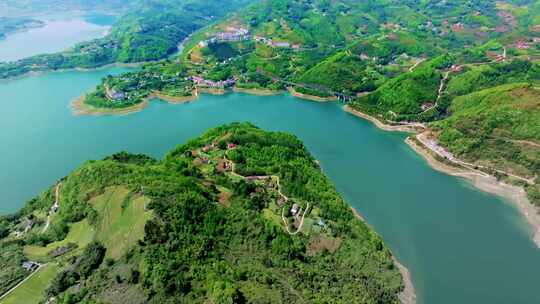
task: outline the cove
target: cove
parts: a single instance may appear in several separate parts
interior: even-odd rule
[[[304,101],[285,94],[265,97],[242,94],[230,94],[222,96],[202,95],[198,101],[189,104],[173,105],[155,100],[143,111],[124,116],[74,117],[68,108],[71,101],[97,84],[100,78],[110,73],[120,73],[122,69],[115,68],[83,72],[70,71],[23,78],[0,83],[0,194],[0,214],[15,212],[26,201],[87,160],[101,158],[121,150],[147,154],[160,158],[165,152],[215,126],[236,121],[249,121],[264,129],[294,133],[304,142],[347,201],[358,210],[383,238],[398,258],[411,272],[419,303],[540,303],[540,295],[537,291],[540,280],[540,252],[530,238],[530,230],[513,206],[501,199],[478,191],[463,180],[433,170],[403,142],[407,134],[385,132],[343,111],[338,104],[326,104]]]
[[[59,52],[69,48],[80,42],[87,41],[104,36],[107,32],[114,21],[114,18],[103,15],[94,14],[86,16],[59,16],[53,19],[49,18],[42,20],[46,24],[42,27],[28,30],[8,35],[5,39],[0,40],[0,62],[7,61],[13,61],[39,54]]]

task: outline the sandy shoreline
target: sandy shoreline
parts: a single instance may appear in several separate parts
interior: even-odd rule
[[[152,99],[159,99],[172,104],[182,104],[198,100],[198,92],[195,90],[191,96],[183,96],[179,97],[167,95],[161,92],[154,92],[147,97],[140,103],[124,108],[98,108],[84,103],[85,95],[79,97],[71,103],[71,107],[72,111],[75,116],[89,115],[91,116],[114,115],[126,115],[132,113],[138,112],[147,107]]]
[[[129,107],[113,109],[103,108],[98,108],[84,103],[85,96],[81,96],[73,101],[70,106],[72,110],[72,113],[76,116],[88,115],[92,116],[115,115],[125,115],[136,112],[140,111],[148,106],[148,101],[144,101]]]
[[[371,122],[379,128],[386,131],[404,132],[415,133],[425,130],[425,125],[418,123],[419,124],[403,125],[392,125],[386,124],[378,119],[374,117],[354,109],[347,105],[345,105],[343,109],[347,112],[352,114],[356,116],[367,120]]]
[[[283,93],[283,91],[277,91],[265,89],[261,89],[253,88],[249,89],[247,88],[243,88],[233,87],[232,91],[234,92],[260,96],[269,96],[278,95]]]
[[[518,186],[507,184],[499,181],[493,176],[480,172],[460,167],[450,165],[437,160],[429,149],[410,138],[407,138],[406,142],[414,151],[422,156],[428,163],[431,167],[439,171],[450,175],[464,178],[477,188],[482,191],[502,197],[513,204],[520,211],[533,230],[531,238],[540,249],[540,215],[536,207],[531,204],[523,188]]]
[[[397,296],[402,304],[414,304],[417,302],[417,298],[416,291],[414,287],[410,273],[407,267],[401,264],[393,254],[393,261],[396,266],[402,275],[404,287],[403,291]]]
[[[300,93],[296,91],[292,87],[288,87],[287,90],[292,96],[303,99],[312,101],[321,102],[330,102],[338,100],[337,97],[333,96],[329,97],[322,97],[311,95]]]
[[[404,288],[402,292],[397,296],[402,304],[415,304],[417,299],[416,292],[410,273],[407,267],[400,263],[393,253],[392,255],[393,263],[398,269],[401,274],[403,282]],[[351,206],[350,208],[356,218],[360,220],[365,223],[369,228],[374,230],[369,223],[365,221],[364,217],[354,208]]]
[[[173,96],[165,94],[162,92],[154,92],[144,100],[149,101],[156,98],[167,102],[173,104],[179,104],[192,102],[197,100],[199,95],[198,90],[193,90],[192,95],[186,96]]]

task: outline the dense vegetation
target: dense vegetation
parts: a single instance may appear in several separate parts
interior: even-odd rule
[[[372,230],[355,217],[299,140],[288,134],[266,132],[249,124],[232,124],[208,131],[202,136],[176,148],[160,161],[141,155],[119,153],[100,161],[88,162],[61,182],[60,209],[53,219],[52,226],[68,224],[70,229],[65,239],[77,242],[65,250],[66,241],[52,241],[45,247],[30,246],[30,236],[42,234],[43,224],[38,224],[18,239],[18,247],[3,246],[13,240],[18,223],[32,216],[39,219],[51,203],[50,191],[34,200],[17,214],[4,221],[10,235],[1,240],[3,253],[21,256],[9,262],[17,264],[24,258],[20,250],[24,245],[24,254],[40,261],[59,265],[56,277],[48,282],[45,298],[55,297],[63,303],[94,302],[121,303],[330,303],[398,303],[397,294],[402,288],[401,278],[392,261],[391,254]],[[5,271],[15,278],[19,267]],[[293,213],[294,205],[300,206],[302,215]],[[140,231],[136,219],[146,218]],[[229,160],[234,164],[226,170],[223,164]],[[254,175],[266,177],[261,179],[242,177]],[[49,248],[53,255],[39,248]]]
[[[499,169],[521,176],[532,178],[540,176],[540,90],[527,83],[514,83],[483,90],[459,97],[454,99],[450,108],[452,115],[446,119],[433,125],[433,129],[440,133],[438,137],[441,144],[449,148],[449,150],[460,157],[470,161]],[[534,204],[540,204],[540,186],[537,180],[535,184],[527,187]]]

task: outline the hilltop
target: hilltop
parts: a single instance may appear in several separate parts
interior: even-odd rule
[[[48,299],[58,303],[94,302],[121,303],[328,303],[399,303],[398,295],[403,289],[402,279],[392,260],[392,255],[377,234],[355,216],[299,140],[288,134],[264,131],[249,124],[232,124],[213,129],[173,150],[162,160],[122,152],[98,161],[89,161],[50,189],[31,201],[17,214],[0,218],[1,253],[5,265],[0,272],[2,294],[30,273],[21,268],[21,263],[28,260],[37,263],[31,277],[0,302],[15,304],[22,295],[27,303]]]

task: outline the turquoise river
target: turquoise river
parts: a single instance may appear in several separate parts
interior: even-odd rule
[[[72,115],[69,104],[72,100],[95,86],[104,75],[123,71],[115,68],[84,72],[62,72],[22,78],[0,83],[0,214],[14,212],[28,200],[89,159],[99,159],[121,150],[161,157],[165,152],[212,127],[235,121],[250,121],[262,128],[289,132],[298,136],[321,163],[323,169],[351,205],[357,209],[384,239],[401,262],[410,269],[418,297],[418,303],[440,304],[473,303],[507,304],[540,303],[540,251],[531,240],[530,229],[514,207],[501,199],[476,190],[463,180],[433,170],[403,142],[407,134],[384,132],[368,122],[344,112],[338,104],[324,104],[305,101],[286,95],[264,97],[241,94],[218,96],[203,95],[197,102],[179,105],[156,101],[143,111],[124,116],[78,117]]]

